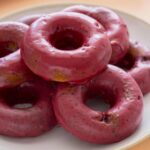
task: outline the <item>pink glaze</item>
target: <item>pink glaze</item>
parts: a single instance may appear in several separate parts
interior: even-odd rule
[[[99,7],[89,7],[80,5],[77,5],[69,7],[62,11],[69,12],[76,12],[84,14],[89,16],[95,19],[103,25],[106,30],[108,36],[110,40],[112,48],[112,54],[111,58],[110,63],[114,64],[118,62],[126,53],[129,47],[129,39],[128,30],[126,25],[122,18],[116,14],[116,13],[111,10],[107,8]]]
[[[52,104],[50,100],[50,92],[51,92],[48,85],[43,81],[37,79],[35,80],[28,80],[21,84],[17,86],[12,88],[8,88],[1,90],[0,95],[0,134],[9,136],[20,137],[31,137],[40,135],[53,128],[56,124],[56,120],[53,111]],[[25,107],[25,104],[33,104],[29,107]],[[21,108],[21,105],[19,108],[19,104],[23,104]]]
[[[36,15],[31,15],[20,18],[18,21],[28,25],[30,26],[32,23],[44,15],[45,14],[34,14]]]
[[[2,22],[4,23],[0,23],[0,88],[6,87],[15,86],[23,82],[30,76],[27,75],[31,74],[31,73],[24,64],[21,59],[19,48],[24,35],[28,28],[28,26],[24,24],[15,22]]]
[[[0,67],[0,88],[8,87],[12,87],[17,85],[23,82],[27,79],[30,78],[34,78],[34,76],[32,72],[27,68],[21,58],[20,51],[17,51],[9,55],[4,58],[1,58]]]
[[[140,44],[141,43],[135,42],[136,43],[130,42],[130,47],[128,51],[128,52],[123,59],[116,64],[118,66],[122,68],[130,74],[135,79],[139,86],[141,90],[144,95],[150,92],[150,59],[150,53],[149,49]]]
[[[36,74],[47,80],[50,80],[62,82],[72,82],[81,81],[93,76],[104,69],[109,61],[111,54],[111,46],[106,34],[102,26],[95,20],[85,15],[77,13],[69,12],[71,13],[65,12],[57,12],[59,13],[54,13],[43,17],[34,22],[30,27],[25,36],[23,44],[21,51],[23,60],[28,67]]]
[[[59,122],[65,129],[69,131],[73,134],[81,139],[89,142],[103,144],[117,142],[122,140],[132,134],[137,128],[141,122],[143,105],[143,97],[141,91],[136,83],[132,77],[128,74],[122,70],[114,66],[108,65],[108,68],[103,72],[94,78],[89,82],[87,86],[65,84],[59,85],[56,95],[53,101],[54,110],[57,118]],[[85,105],[86,100],[88,99],[90,94],[103,96],[107,103],[111,104],[111,108],[105,112],[97,111],[91,109]]]

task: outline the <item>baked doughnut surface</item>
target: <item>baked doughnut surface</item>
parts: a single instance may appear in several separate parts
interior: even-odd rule
[[[138,84],[141,90],[144,95],[150,92],[150,59],[150,52],[148,48],[143,46],[143,45],[138,42],[130,42],[130,47],[127,53],[122,60],[119,61],[116,65],[128,72],[136,81]]]
[[[38,136],[53,128],[56,124],[56,118],[55,118],[50,97],[50,91],[51,93],[49,86],[43,81],[37,80],[31,81],[29,80],[15,87],[11,88],[7,88],[0,91],[0,134],[9,136],[20,137],[31,137]]]
[[[80,5],[74,5],[76,6],[71,6],[63,10],[63,11],[70,12],[76,12],[84,14],[89,16],[95,19],[104,26],[105,29],[110,40],[112,48],[112,55],[110,61],[111,64],[114,64],[118,62],[126,53],[129,47],[129,36],[127,27],[123,19],[119,16],[113,11],[109,9],[102,7],[91,7]]]
[[[25,33],[28,29],[28,26],[22,23],[14,22],[4,22],[0,23],[0,88],[6,87],[10,87],[15,86],[25,81],[31,73],[27,67],[24,64],[21,58],[19,49],[23,38]]]
[[[136,130],[139,125],[141,121],[143,105],[143,97],[141,92],[138,86],[132,77],[128,74],[122,70],[114,66],[109,65],[107,69],[102,73],[97,76],[86,86],[60,85],[58,89],[54,100],[53,101],[53,105],[58,122],[67,130],[81,139],[89,142],[102,144],[111,143],[115,142],[120,141],[132,134]],[[105,102],[110,104],[110,109],[104,112],[91,109],[85,105],[86,100],[92,96],[90,95],[100,95],[107,101]]]
[[[57,13],[53,13],[49,15],[43,17],[34,22],[30,27],[26,34],[24,39],[24,43],[21,50],[23,60],[28,67],[36,74],[47,80],[50,80],[62,82],[73,82],[85,80],[93,76],[104,69],[109,61],[111,54],[111,46],[108,38],[105,32],[103,27],[95,20],[85,15],[71,12],[72,13],[64,12],[59,12]]]

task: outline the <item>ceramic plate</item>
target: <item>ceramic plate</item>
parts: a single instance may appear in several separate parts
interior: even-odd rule
[[[123,149],[138,143],[140,141],[149,136],[150,136],[150,121],[149,117],[150,111],[150,94],[149,94],[144,97],[144,111],[143,120],[141,125],[139,129],[133,134],[129,137],[122,141],[114,144],[104,145],[99,145],[91,144],[81,141],[73,136],[69,133],[65,131],[61,127],[57,126],[56,128],[49,132],[43,135],[36,138],[27,138],[23,139],[4,137],[6,136],[0,136],[0,150],[49,150],[47,149],[56,150],[112,150]],[[139,41],[145,45],[150,46],[150,25],[134,17],[116,10],[115,10],[119,15],[123,17],[127,24],[129,29],[130,37],[134,40],[135,40]],[[55,12],[64,8],[68,6],[69,5],[49,5],[51,6],[46,5],[48,6],[43,6],[30,9],[15,13],[1,19],[1,21],[17,20],[18,18],[32,14],[48,13]]]

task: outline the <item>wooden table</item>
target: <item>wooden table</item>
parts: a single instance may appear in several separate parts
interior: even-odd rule
[[[98,4],[104,6],[108,6],[108,7],[117,9],[133,15],[144,20],[149,23],[150,23],[150,13],[149,9],[150,5],[150,0],[0,0],[0,17],[2,17],[8,15],[12,13],[20,10],[25,9],[32,7],[38,6],[46,4],[50,4],[71,3],[79,3],[94,4]],[[140,142],[134,146],[128,149],[129,150],[150,150],[150,137],[149,137]]]

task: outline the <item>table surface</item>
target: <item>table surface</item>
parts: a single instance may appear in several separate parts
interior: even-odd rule
[[[66,4],[73,3],[80,3],[93,4],[97,4],[108,7],[117,9],[122,11],[133,15],[141,19],[146,21],[146,22],[150,23],[150,13],[149,8],[150,4],[150,0],[24,0],[0,0],[0,17],[3,17],[13,13],[14,12],[29,8],[47,4],[53,4],[68,3]],[[150,137],[148,138],[147,138],[130,148],[127,150],[150,150]]]

